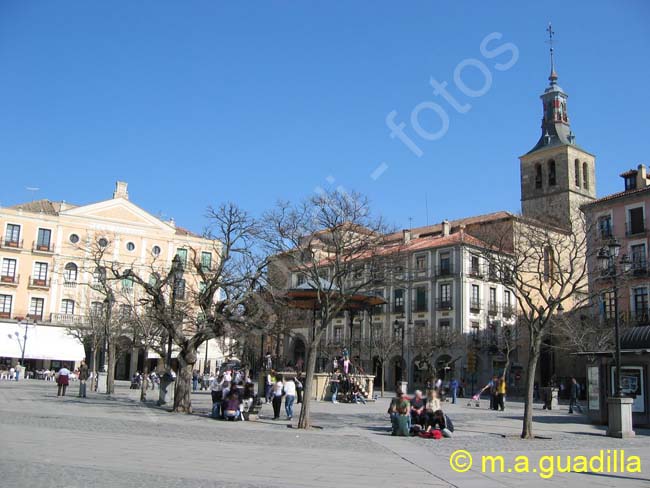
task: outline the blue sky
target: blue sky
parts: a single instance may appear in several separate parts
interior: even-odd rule
[[[206,206],[232,200],[257,213],[281,199],[299,199],[319,188],[340,187],[368,194],[375,208],[397,227],[426,224],[425,197],[430,222],[504,209],[518,211],[520,195],[518,157],[529,150],[539,138],[541,111],[539,96],[547,84],[549,65],[545,28],[550,20],[556,33],[556,63],[560,84],[569,95],[568,109],[578,144],[596,155],[598,195],[620,190],[619,173],[648,159],[650,3],[644,1],[606,2],[488,2],[342,2],[243,2],[154,0],[129,2],[3,0],[0,4],[0,159],[3,179],[0,205],[10,205],[32,198],[26,187],[40,187],[34,196],[82,204],[110,197],[116,179],[128,181],[131,200],[156,215],[175,218],[179,224],[200,231]],[[448,118],[448,129],[437,141],[421,139],[411,125],[411,112],[422,103],[439,106]],[[488,43],[490,52],[510,42],[519,51],[515,64],[505,71],[495,67],[513,60],[511,50],[489,59],[481,53],[481,41],[495,31],[503,36]],[[423,153],[419,158],[391,134],[384,119],[391,111]],[[472,107],[460,114],[443,97],[434,95],[429,79],[448,83],[447,89],[458,103]],[[441,129],[441,115],[423,108],[417,121],[431,134]],[[465,92],[484,90],[480,96],[469,97],[454,83],[454,72],[460,64]],[[477,63],[486,67],[492,82],[488,83]]]

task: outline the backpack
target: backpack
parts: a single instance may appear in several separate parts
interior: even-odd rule
[[[445,423],[446,427],[450,432],[454,432],[454,427],[453,423],[446,413],[444,416],[445,418]]]

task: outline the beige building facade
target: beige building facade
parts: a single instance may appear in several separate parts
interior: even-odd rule
[[[27,370],[54,367],[64,363],[74,367],[84,356],[83,349],[72,345],[76,340],[67,333],[69,326],[82,326],[91,315],[101,313],[105,298],[95,286],[102,271],[97,264],[99,254],[106,263],[119,263],[122,268],[128,267],[143,277],[158,274],[164,276],[170,269],[173,257],[178,255],[185,266],[179,293],[181,300],[200,286],[189,260],[213,267],[218,254],[218,242],[207,239],[175,225],[174,220],[164,221],[150,214],[130,201],[126,182],[117,182],[112,198],[87,205],[76,206],[68,203],[39,200],[0,209],[0,329],[0,362],[13,365],[24,353]],[[146,359],[134,344],[118,361],[117,378],[125,378],[142,367]],[[142,292],[131,282],[116,283],[115,309],[124,314]],[[222,358],[221,348],[213,340],[207,355],[213,369]],[[38,335],[49,338],[50,345],[38,343]],[[198,367],[205,368],[205,352]],[[43,332],[44,326],[52,329]],[[134,337],[124,337],[132,342]]]

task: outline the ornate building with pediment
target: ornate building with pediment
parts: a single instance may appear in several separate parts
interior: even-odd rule
[[[0,209],[0,365],[14,365],[24,354],[26,370],[57,369],[64,364],[72,368],[88,355],[83,346],[67,332],[70,327],[82,325],[91,317],[102,313],[105,297],[92,285],[97,279],[94,251],[101,250],[104,259],[131,268],[142,276],[154,275],[157,268],[162,276],[171,268],[172,259],[178,255],[183,263],[200,259],[201,265],[212,266],[217,257],[218,242],[206,239],[176,225],[173,220],[163,220],[150,214],[129,200],[127,183],[118,181],[112,198],[94,203],[77,206],[61,201],[39,200]],[[126,336],[116,371],[117,379],[128,379],[135,371],[142,371],[144,361],[156,362],[160,356],[152,351],[146,359],[137,344],[137,337]],[[130,283],[115,283],[118,291],[113,313],[126,314],[131,304],[137,303],[139,290]],[[191,266],[185,266],[178,293],[181,300],[201,285]],[[224,356],[215,341],[210,341],[207,358],[213,369]],[[206,366],[205,344],[197,367],[203,371]]]

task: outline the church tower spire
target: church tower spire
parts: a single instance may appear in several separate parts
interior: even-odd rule
[[[526,216],[570,229],[579,219],[579,206],[593,200],[596,194],[595,169],[595,157],[577,145],[570,124],[567,109],[567,95],[558,84],[554,46],[555,34],[550,23],[547,28],[550,59],[550,67],[549,84],[542,95],[543,113],[540,138],[534,147],[520,158],[522,213]]]
[[[537,143],[529,152],[533,152],[548,146],[567,145],[575,145],[575,137],[571,129],[567,109],[567,100],[568,96],[561,87],[557,84],[558,76],[555,69],[554,36],[555,34],[550,23],[547,30],[549,38],[547,42],[550,44],[550,66],[549,85],[540,97],[543,103],[543,113],[540,138]]]

